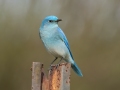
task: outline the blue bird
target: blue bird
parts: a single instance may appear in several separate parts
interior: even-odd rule
[[[50,52],[55,58],[51,64],[59,58],[61,58],[60,62],[62,59],[65,60],[67,62],[71,63],[71,66],[74,71],[80,76],[83,76],[81,71],[75,62],[73,58],[72,53],[71,53],[69,44],[67,39],[65,35],[61,29],[59,28],[58,23],[58,22],[63,20],[59,19],[55,16],[47,16],[42,22],[42,23],[39,30],[39,34],[42,41],[44,45],[48,52]]]

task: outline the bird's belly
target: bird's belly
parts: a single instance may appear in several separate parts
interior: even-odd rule
[[[58,47],[60,48],[57,48],[58,46],[57,47],[49,48],[49,50],[51,53],[52,54],[56,57],[65,57],[66,53],[66,51],[62,48]]]
[[[65,58],[67,53],[68,53],[68,49],[67,48],[63,42],[55,42],[53,43],[49,44],[51,43],[47,44],[46,42],[47,49],[50,53],[56,57],[61,57]]]

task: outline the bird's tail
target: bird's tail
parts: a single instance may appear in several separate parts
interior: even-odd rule
[[[77,73],[77,75],[82,77],[83,76],[81,71],[75,62],[73,63],[75,64],[71,64],[72,69]]]

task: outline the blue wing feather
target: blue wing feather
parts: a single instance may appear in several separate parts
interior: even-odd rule
[[[58,29],[59,33],[60,37],[59,35],[60,39],[62,39],[62,40],[65,44],[68,49],[73,60],[74,60],[72,54],[70,50],[70,47],[67,39],[63,31],[59,28]],[[83,76],[81,71],[75,62],[73,62],[75,63],[71,65],[72,69],[80,76]]]
[[[74,60],[74,59],[70,50],[70,47],[67,39],[63,31],[58,27],[58,30],[60,34],[60,37],[63,41],[68,49],[73,60]]]

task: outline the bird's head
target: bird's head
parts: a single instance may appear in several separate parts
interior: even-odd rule
[[[55,16],[48,16],[44,19],[43,20],[41,26],[42,27],[46,26],[57,25],[59,21],[62,21],[62,19],[59,19]]]

